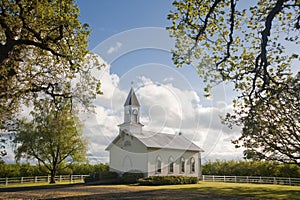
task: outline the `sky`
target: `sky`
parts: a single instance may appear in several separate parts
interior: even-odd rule
[[[221,84],[212,89],[212,96],[208,99],[204,98],[204,83],[198,76],[197,71],[192,65],[177,69],[172,62],[171,50],[174,46],[174,39],[170,38],[165,28],[170,25],[167,16],[172,7],[172,1],[166,0],[132,0],[128,1],[116,0],[76,0],[82,14],[79,19],[83,23],[88,23],[92,31],[89,40],[89,50],[98,55],[99,60],[105,64],[98,76],[102,83],[103,95],[97,97],[95,101],[95,113],[82,115],[85,124],[84,135],[89,139],[88,156],[91,163],[108,163],[108,152],[104,150],[110,142],[118,135],[118,124],[123,123],[123,106],[130,88],[134,88],[141,106],[141,121],[144,125],[143,130],[176,134],[181,133],[205,150],[202,156],[204,161],[220,159],[242,159],[242,149],[235,149],[231,141],[239,136],[239,128],[231,129],[220,123],[220,117],[232,110],[232,99],[234,95],[232,88],[229,84]]]
[[[90,36],[88,49],[98,55],[99,61],[105,65],[95,76],[101,80],[103,95],[99,95],[94,102],[95,108],[95,113],[84,113],[80,115],[85,125],[83,133],[88,140],[88,159],[92,164],[109,162],[109,154],[105,149],[109,144],[119,133],[118,125],[123,123],[123,106],[131,87],[134,89],[141,106],[141,123],[144,124],[143,130],[173,134],[181,133],[203,149],[202,162],[217,160],[243,159],[242,149],[236,149],[230,141],[240,136],[239,128],[230,129],[221,123],[220,117],[232,111],[232,99],[235,95],[231,84],[222,84],[215,86],[212,90],[212,95],[209,99],[205,98],[203,90],[205,86],[202,79],[198,77],[196,68],[192,65],[177,69],[172,62],[171,48],[174,48],[174,39],[170,38],[166,28],[171,23],[167,20],[167,16],[172,7],[172,1],[168,0],[76,0],[81,14],[79,20],[83,23],[87,23],[92,31]],[[14,157],[10,154],[3,158],[8,162],[13,162]]]

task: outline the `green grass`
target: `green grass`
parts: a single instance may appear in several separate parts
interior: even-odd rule
[[[204,194],[216,194],[232,196],[241,196],[254,197],[272,199],[300,199],[300,186],[286,186],[282,185],[260,184],[233,183],[211,182],[199,182],[199,184],[193,185],[181,185],[161,186],[161,189],[178,189],[183,191],[198,192]]]
[[[188,195],[190,194],[196,196],[199,194],[207,194],[213,197],[219,197],[216,195],[221,195],[222,197],[227,196],[231,199],[238,196],[252,197],[262,199],[279,199],[277,200],[289,199],[293,200],[300,199],[300,186],[285,186],[281,185],[261,184],[232,183],[213,182],[199,182],[199,184],[177,185],[153,186],[144,186],[122,185],[101,185],[95,186],[81,185],[79,186],[83,188],[78,192],[72,191],[72,195],[79,196],[83,194],[80,194],[84,191],[84,195],[90,195],[92,196],[99,192],[98,189],[107,192],[108,198],[112,192],[119,191],[125,192],[124,191],[130,192],[135,191],[156,191],[158,192],[166,190],[173,190],[175,191],[170,193],[173,195]],[[60,187],[65,187],[67,188],[69,183],[63,183],[51,184],[45,183],[41,184],[37,183],[39,184],[10,185],[4,188],[15,188],[20,191],[21,190],[16,188],[33,189],[38,193],[40,189]],[[54,195],[62,195],[53,190],[47,190],[54,197],[63,197]],[[90,188],[91,190],[89,194],[85,194]],[[65,193],[69,195],[70,191],[66,190]],[[46,195],[44,190],[40,195]],[[11,192],[6,195],[13,195],[13,193]]]

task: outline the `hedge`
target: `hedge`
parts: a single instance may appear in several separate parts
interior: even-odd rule
[[[116,172],[106,171],[105,171],[95,174],[89,176],[84,179],[85,183],[95,182],[100,181],[100,182],[104,180],[117,180],[119,179],[118,173]],[[107,181],[103,181],[105,182]]]
[[[186,184],[195,184],[198,182],[198,178],[196,177],[178,176],[149,176],[151,177],[138,179],[138,183],[141,185],[169,185]]]
[[[143,173],[139,172],[125,172],[122,176],[121,180],[122,180],[123,183],[130,184],[137,183],[138,179],[142,178],[144,177]]]

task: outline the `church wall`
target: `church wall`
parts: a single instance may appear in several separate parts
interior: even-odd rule
[[[198,177],[200,173],[199,172],[199,156],[200,158],[199,152],[191,151],[178,150],[168,149],[149,149],[148,158],[148,167],[149,171],[148,172],[148,176],[159,176],[176,175],[189,176],[193,176]],[[171,173],[169,168],[170,160],[170,156],[172,157],[174,162],[173,169],[173,173]],[[193,157],[195,162],[195,167],[194,172],[191,172],[191,167],[190,158]],[[161,171],[160,174],[157,170],[157,162],[158,156],[161,160]],[[184,172],[181,172],[180,164],[181,164],[179,159],[184,158],[185,162],[184,168]]]
[[[126,134],[123,134],[117,142],[111,147],[110,152],[110,170],[112,171],[116,171],[119,173],[123,173],[129,171],[139,171],[144,173],[147,174],[147,153],[145,146],[139,141],[136,138]]]

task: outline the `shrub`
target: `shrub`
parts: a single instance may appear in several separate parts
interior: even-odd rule
[[[85,183],[96,182],[100,182],[98,181],[102,182],[101,181],[106,183],[110,183],[109,181],[107,182],[104,180],[111,180],[113,179],[118,180],[119,178],[119,176],[117,172],[105,171],[103,171],[98,174],[93,174],[89,176],[84,179]]]
[[[123,181],[121,182],[128,184],[137,183],[137,180],[144,177],[143,173],[139,172],[125,172],[122,176],[121,180]]]
[[[168,185],[185,184],[195,184],[198,182],[198,178],[196,177],[178,176],[149,176],[151,177],[138,179],[138,183],[141,185]]]
[[[116,172],[106,171],[102,171],[101,173],[100,171],[99,178],[100,180],[115,179],[119,177],[118,173]]]

